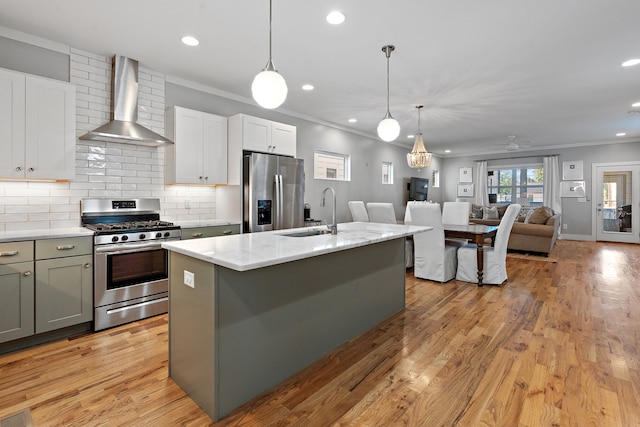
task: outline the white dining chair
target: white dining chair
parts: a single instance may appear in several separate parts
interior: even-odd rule
[[[369,216],[369,222],[379,223],[396,224],[398,223],[392,203],[386,203],[374,202],[372,203],[367,203],[366,206]],[[413,242],[409,239],[405,239],[405,267],[409,268],[413,266]]]
[[[510,204],[506,210],[500,222],[493,247],[483,247],[484,256],[483,277],[482,284],[501,284],[508,279],[506,268],[506,259],[508,240],[514,222],[521,208],[520,204]],[[477,283],[478,279],[477,274],[477,248],[475,244],[468,244],[458,249],[458,264],[456,276],[456,280]]]
[[[367,203],[366,207],[369,217],[369,221],[372,222],[382,223],[397,224],[397,220],[395,214],[394,208],[392,203]]]
[[[465,225],[469,224],[469,216],[471,208],[471,203],[467,202],[443,202],[442,219],[443,224],[458,225]],[[446,238],[446,242],[449,244],[456,245],[460,247],[465,245],[469,242],[465,239]]]
[[[369,218],[366,207],[363,201],[348,201],[348,205],[354,222],[369,222]]]
[[[433,227],[433,230],[413,235],[414,253],[414,277],[440,282],[446,282],[456,277],[457,263],[457,246],[445,244],[444,229],[439,204],[412,204],[408,205],[412,225],[420,225]]]

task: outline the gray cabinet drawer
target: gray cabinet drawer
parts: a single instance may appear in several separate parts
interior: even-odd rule
[[[34,248],[33,241],[22,241],[20,242],[0,243],[0,265],[34,260]]]
[[[226,235],[236,234],[240,234],[240,227],[239,223],[234,225],[218,226],[197,227],[193,228],[183,228],[181,231],[181,238],[184,240],[197,238],[214,237]]]
[[[88,236],[86,237],[78,237],[62,238],[38,240],[35,243],[35,255],[37,260],[66,257],[79,255],[92,254],[93,250],[93,241],[92,237]]]

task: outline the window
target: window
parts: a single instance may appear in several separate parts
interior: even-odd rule
[[[510,169],[497,169],[489,171],[488,182],[488,193],[497,195],[496,203],[515,203],[520,201],[517,199],[526,199],[531,206],[542,206],[543,202],[543,166],[536,167],[525,167]]]
[[[346,181],[350,181],[350,156],[342,154],[319,151],[314,151],[314,179],[326,179]]]
[[[393,164],[390,162],[384,162],[383,160],[382,165],[382,184],[393,184]]]

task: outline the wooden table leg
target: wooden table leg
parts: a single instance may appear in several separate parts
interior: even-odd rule
[[[481,287],[483,286],[482,279],[483,281],[483,266],[484,262],[483,245],[483,240],[479,239],[476,244],[477,248],[477,270],[478,282],[478,286]]]

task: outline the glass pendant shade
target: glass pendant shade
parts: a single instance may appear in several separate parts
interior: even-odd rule
[[[255,76],[252,85],[252,94],[255,101],[262,107],[268,109],[273,109],[279,107],[285,101],[288,91],[286,83],[283,77],[275,69],[270,59],[267,67]]]
[[[388,113],[378,125],[377,130],[378,135],[383,141],[388,142],[394,141],[398,136],[400,132],[400,126],[397,120],[396,120]]]
[[[269,1],[269,58],[266,67],[259,73],[255,77],[252,83],[252,95],[255,101],[262,107],[268,109],[273,109],[278,107],[283,104],[287,96],[288,90],[286,83],[282,75],[275,69],[272,59],[272,1]]]
[[[426,148],[425,148],[421,132],[418,132],[415,139],[414,146],[411,152],[407,154],[407,161],[408,165],[412,168],[420,169],[425,168],[430,166],[431,158],[431,153],[427,152]]]
[[[385,116],[378,125],[377,130],[379,138],[386,142],[392,142],[397,138],[400,132],[400,126],[397,120],[396,120],[391,116],[389,106],[389,60],[391,53],[395,50],[395,46],[391,45],[386,45],[381,48],[387,59],[387,111]]]

